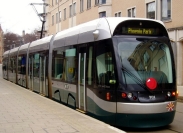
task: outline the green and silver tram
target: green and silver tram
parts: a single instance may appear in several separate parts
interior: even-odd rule
[[[138,127],[143,128],[164,126],[170,124],[173,120],[175,115],[177,94],[175,68],[173,53],[168,34],[162,22],[155,20],[135,18],[120,18],[101,18],[77,26],[60,32],[55,35],[44,38],[33,42],[27,47],[26,58],[26,65],[25,78],[27,78],[25,87],[56,100],[71,107],[112,125],[128,127]]]

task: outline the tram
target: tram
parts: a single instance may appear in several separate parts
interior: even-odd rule
[[[11,81],[33,91],[50,98],[107,123],[118,126],[129,127],[147,128],[164,126],[169,124],[173,121],[176,109],[177,92],[175,66],[170,40],[167,32],[162,22],[157,20],[137,18],[110,17],[108,18],[102,18],[91,21],[60,32],[56,34],[40,39],[5,52],[3,56],[3,78]]]

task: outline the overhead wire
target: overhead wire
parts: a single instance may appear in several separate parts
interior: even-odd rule
[[[27,14],[31,14],[34,13],[36,15],[34,11],[35,10],[26,10],[30,8],[28,7],[32,8],[30,4],[29,4],[26,6],[22,9],[20,9],[22,10],[18,12],[18,16],[16,12],[15,16],[13,13],[12,16],[14,16],[14,17],[16,21],[14,21],[14,22],[9,28],[9,30],[14,29],[18,24],[19,23],[23,21],[22,17],[23,18],[25,18],[29,15]]]

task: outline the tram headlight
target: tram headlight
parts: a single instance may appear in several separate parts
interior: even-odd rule
[[[133,94],[132,93],[128,93],[127,97],[130,98],[132,98]]]
[[[171,97],[171,92],[167,92],[167,96],[170,97]]]

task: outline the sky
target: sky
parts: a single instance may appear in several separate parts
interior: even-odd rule
[[[26,32],[24,33],[30,33],[34,31],[34,29],[38,29],[39,27],[41,30],[42,23],[36,12],[34,10],[30,3],[43,3],[43,1],[41,0],[0,0],[0,23],[1,27],[6,34],[7,31],[12,32],[21,35],[23,30]],[[38,13],[42,13],[43,11],[43,6],[41,5],[36,5],[35,8],[36,8]]]

